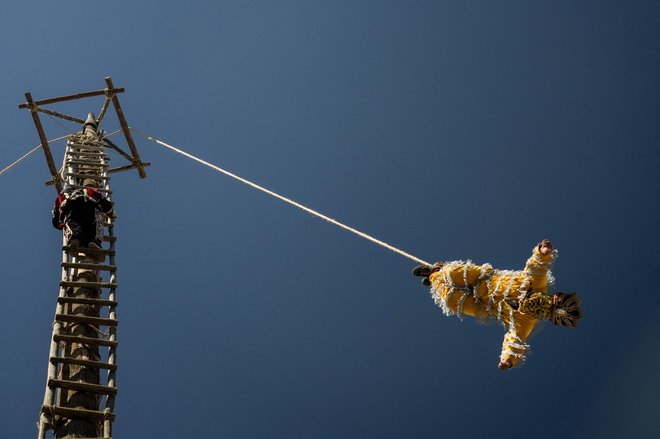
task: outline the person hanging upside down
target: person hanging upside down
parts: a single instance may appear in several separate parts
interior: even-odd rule
[[[84,179],[82,189],[66,186],[55,200],[54,208],[52,214],[52,223],[55,228],[63,230],[69,246],[74,249],[80,247],[86,247],[96,249],[101,249],[103,234],[103,221],[106,216],[112,220],[116,218],[113,203],[106,198],[94,187],[98,185],[96,179]],[[100,253],[97,260],[102,261],[105,257]]]
[[[469,261],[438,262],[432,266],[420,265],[413,270],[414,275],[423,277],[422,283],[431,288],[431,294],[435,302],[443,311],[445,315],[457,315],[460,319],[466,314],[482,320],[497,319],[506,329],[498,368],[506,370],[518,365],[524,360],[528,346],[526,342],[531,332],[539,320],[549,320],[559,326],[575,327],[582,316],[580,308],[580,300],[572,293],[556,293],[552,296],[547,293],[548,285],[553,283],[554,279],[550,270],[557,254],[549,240],[544,240],[536,246],[523,271],[499,270],[493,269],[490,264],[476,265]]]

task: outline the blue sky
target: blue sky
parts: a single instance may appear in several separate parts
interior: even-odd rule
[[[660,334],[657,284],[659,231],[660,6],[654,1],[564,1],[249,1],[149,2],[35,2],[6,5],[0,17],[2,166],[7,165],[40,142],[28,113],[17,108],[27,90],[37,99],[104,87],[105,75],[127,91],[120,98],[130,125],[427,260],[469,259],[501,268],[521,268],[537,241],[550,237],[561,254],[554,271],[558,290],[576,291],[583,300],[584,320],[576,331],[547,326],[530,341],[534,351],[523,368],[504,373],[496,369],[503,329],[445,317],[409,270],[416,264],[136,136],[142,158],[153,163],[143,181],[134,172],[115,175],[112,182],[117,211],[119,357],[116,437],[336,438],[537,437],[658,437]],[[43,397],[50,335],[58,288],[61,235],[49,225],[54,189],[44,187],[49,172],[40,152],[0,178],[2,244],[0,343],[0,438],[31,437]],[[94,99],[51,107],[80,116],[98,111],[102,102]],[[65,121],[65,128],[44,117],[49,138],[80,129]],[[56,163],[61,162],[63,144],[53,146]],[[118,124],[109,117],[108,132]]]

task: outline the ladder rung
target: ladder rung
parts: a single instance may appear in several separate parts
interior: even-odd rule
[[[99,192],[111,194],[112,192],[112,191],[108,189],[95,188],[93,188]],[[78,189],[82,189],[85,187],[75,184],[69,184],[69,186]]]
[[[81,160],[98,160],[102,159],[108,161],[112,159],[108,155],[104,153],[88,152],[67,152],[65,156],[72,159]]]
[[[69,165],[88,165],[100,167],[107,167],[110,165],[91,160],[70,159],[72,160],[67,160],[66,164]]]
[[[108,265],[102,265],[90,263],[80,263],[64,262],[60,265],[64,268],[80,269],[99,270],[114,272],[116,271],[116,266]]]
[[[59,286],[66,287],[70,287],[93,288],[116,288],[118,284],[109,282],[100,282],[78,281],[61,281]]]
[[[55,320],[59,322],[75,323],[95,325],[104,326],[115,327],[118,325],[118,321],[114,319],[110,319],[97,317],[93,317],[80,315],[64,314],[56,314]]]
[[[91,148],[87,150],[83,150],[78,148],[73,148],[66,152],[70,156],[75,156],[98,157],[107,157],[108,155],[106,152],[99,149],[93,149]]]
[[[97,175],[89,174],[78,174],[65,172],[64,177],[64,178],[68,177],[81,178],[81,179],[86,178],[100,179],[104,180],[108,180],[111,178],[108,176]]]
[[[103,241],[108,242],[116,242],[116,236],[103,235]]]
[[[61,364],[68,364],[95,368],[111,370],[116,370],[118,366],[102,362],[87,360],[77,359],[71,358],[51,357],[50,362],[54,364],[60,363]]]
[[[114,413],[107,411],[107,412],[82,409],[77,409],[57,406],[43,405],[41,412],[47,415],[52,414],[71,419],[73,418],[78,419],[84,419],[103,420],[107,419],[114,422],[115,417]]]
[[[48,379],[48,386],[52,388],[64,388],[77,391],[81,391],[91,393],[107,395],[117,395],[117,388],[95,384],[91,384],[82,382],[54,379]]]
[[[67,161],[64,166],[68,174],[78,174],[85,173],[89,171],[97,172],[101,174],[105,171],[108,166],[107,164],[98,163],[80,164],[72,163],[72,161]],[[71,170],[67,169],[71,167]],[[86,172],[80,172],[84,170]]]
[[[91,148],[102,149],[106,147],[105,143],[94,141],[89,142],[87,141],[82,142],[70,141],[72,142],[67,142],[67,147],[68,149],[73,148]]]
[[[56,342],[75,343],[79,344],[94,345],[113,347],[117,347],[117,342],[109,340],[87,337],[78,336],[60,335],[54,335],[53,339]]]
[[[110,157],[103,155],[86,155],[88,154],[82,155],[73,155],[69,154],[65,157],[67,161],[75,160],[80,161],[90,161],[89,165],[93,166],[95,165],[99,165],[103,163],[102,161],[110,161]],[[109,166],[108,162],[105,164]],[[80,166],[85,166],[83,165],[77,165]]]
[[[80,297],[58,297],[57,302],[64,304],[82,304],[98,306],[104,306],[115,307],[119,304],[115,301],[100,299]]]
[[[77,138],[79,139],[69,139],[66,144],[75,147],[85,147],[89,146],[101,148],[107,145],[102,141],[90,139],[83,139]]]
[[[113,256],[115,255],[115,250],[111,249],[96,249],[85,247],[77,247],[73,249],[67,245],[62,247],[62,250],[69,253],[82,253],[90,255],[101,254]]]
[[[100,152],[105,150],[106,149],[102,146],[88,145],[69,145],[67,148],[68,151],[78,151],[83,150],[98,151]]]
[[[74,177],[80,175],[84,175],[88,177],[96,178],[105,173],[105,167],[98,165],[84,165],[77,166],[65,165],[66,169],[63,174],[63,177],[69,176],[70,177]],[[93,172],[97,174],[89,174]],[[71,167],[73,169],[67,169]]]

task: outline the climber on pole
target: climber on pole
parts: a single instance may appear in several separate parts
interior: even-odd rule
[[[73,249],[84,247],[95,249],[101,249],[103,234],[103,223],[104,217],[114,220],[115,216],[113,203],[106,198],[96,189],[98,182],[92,178],[85,178],[82,189],[65,186],[56,199],[52,215],[52,223],[55,228],[63,230],[69,246]],[[104,259],[104,255],[98,254],[99,263]]]
[[[572,293],[556,293],[552,296],[547,293],[548,285],[552,285],[554,279],[550,270],[557,254],[549,240],[544,240],[536,246],[523,271],[495,270],[490,264],[476,265],[468,261],[439,262],[432,265],[420,265],[413,270],[414,275],[423,277],[422,283],[431,288],[431,294],[435,302],[443,311],[445,315],[457,315],[460,319],[465,315],[473,316],[479,320],[497,319],[506,329],[498,368],[505,370],[510,369],[524,361],[527,348],[526,340],[534,327],[539,320],[549,320],[559,326],[575,327],[582,316],[579,299]]]

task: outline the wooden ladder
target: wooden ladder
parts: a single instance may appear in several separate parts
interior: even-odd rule
[[[63,236],[61,278],[50,347],[48,372],[44,399],[39,420],[39,439],[46,439],[46,432],[51,429],[56,437],[73,437],[95,439],[110,439],[112,435],[112,424],[115,418],[114,406],[117,389],[116,383],[117,315],[115,247],[116,241],[112,222],[103,217],[98,217],[97,222],[103,225],[104,232],[102,249],[80,248],[71,248]],[[112,195],[105,144],[98,137],[83,133],[69,135],[63,165],[63,180],[66,185],[82,187],[82,179],[92,177],[101,183],[99,191],[111,201]],[[101,263],[99,254],[106,257]]]

